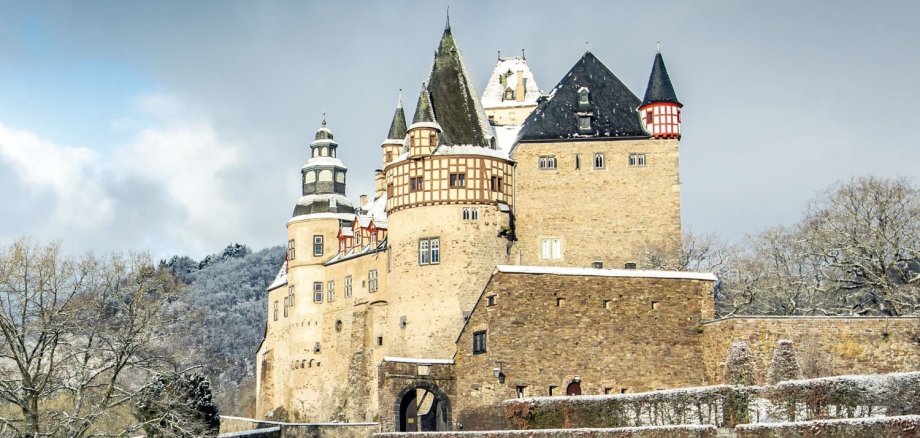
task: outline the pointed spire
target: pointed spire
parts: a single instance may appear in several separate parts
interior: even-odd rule
[[[653,66],[645,95],[641,107],[656,102],[667,102],[682,105],[678,100],[667,71],[661,53],[657,52],[655,58]]]
[[[401,88],[400,91],[397,108],[396,108],[387,137],[390,140],[401,140],[405,138],[407,132],[406,121],[402,103]]]
[[[449,4],[447,7],[446,20],[445,33],[450,32],[450,28],[449,9]]]
[[[427,84],[423,83],[422,89],[420,93],[413,119],[413,124],[418,123],[428,123],[435,122],[435,120],[431,104],[431,100]]]
[[[326,113],[325,111],[321,114],[323,114],[322,123],[321,122],[322,127],[326,127],[327,123],[326,118]]]

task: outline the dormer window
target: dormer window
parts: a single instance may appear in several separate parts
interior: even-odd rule
[[[589,89],[582,87],[578,92],[578,104],[581,105],[586,105],[590,103]]]
[[[579,116],[578,119],[578,130],[581,131],[591,131],[592,127],[591,126],[591,117],[587,116]]]
[[[504,93],[503,100],[514,100],[514,91],[510,88],[506,88],[505,92]]]

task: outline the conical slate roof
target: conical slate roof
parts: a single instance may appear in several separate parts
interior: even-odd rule
[[[524,121],[519,137],[519,141],[536,140],[547,140],[579,137],[600,138],[623,138],[640,137],[647,138],[648,134],[642,129],[637,111],[640,101],[607,67],[590,52],[586,52],[562,79],[550,93],[548,98]],[[578,118],[585,115],[592,117],[590,132],[578,130]],[[578,103],[579,89],[588,89],[590,100],[587,105]]]
[[[645,96],[642,102],[642,106],[657,102],[668,102],[682,105],[677,98],[664,63],[661,53],[656,54],[651,74],[649,80]]]
[[[435,122],[435,118],[432,109],[430,94],[428,90],[427,84],[423,84],[423,86],[418,99],[415,112],[413,119],[413,124],[420,123],[428,123]]]
[[[474,87],[473,82],[464,64],[448,23],[441,38],[427,82],[427,91],[430,95],[430,102],[434,119],[442,128],[441,143],[447,145],[465,145],[490,146],[494,134],[479,100],[479,96]]]
[[[398,105],[395,111],[387,137],[387,139],[401,140],[404,139],[407,133],[407,128],[405,116],[402,104],[401,96]]]

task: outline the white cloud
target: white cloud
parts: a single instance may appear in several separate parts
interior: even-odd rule
[[[32,131],[8,127],[0,122],[0,172],[11,172],[28,193],[7,193],[3,195],[23,200],[19,204],[33,204],[52,195],[49,216],[32,218],[26,230],[1,230],[8,237],[29,233],[41,239],[63,239],[65,243],[86,246],[77,250],[132,250],[144,245],[154,245],[153,252],[176,251],[200,256],[246,236],[245,223],[241,218],[241,202],[229,190],[237,165],[242,162],[241,147],[222,138],[204,112],[174,96],[161,94],[139,98],[137,115],[126,115],[120,119],[142,123],[128,142],[105,154],[91,149],[57,144]],[[0,187],[0,194],[14,189]]]
[[[35,219],[52,223],[62,223],[66,222],[79,228],[91,228],[110,219],[112,212],[112,206],[99,184],[93,170],[101,159],[95,151],[85,148],[61,146],[42,138],[36,133],[26,130],[12,128],[0,123],[0,161],[5,162],[26,186],[31,187],[35,193],[42,192],[51,192],[56,202],[48,217]]]

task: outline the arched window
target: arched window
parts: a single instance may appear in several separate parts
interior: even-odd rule
[[[304,183],[307,184],[314,183],[316,180],[316,173],[313,171],[309,171],[305,173],[304,178]]]
[[[578,103],[581,105],[586,105],[590,103],[590,99],[589,90],[586,88],[582,87],[578,92]]]
[[[322,182],[328,182],[332,181],[333,175],[331,170],[325,169],[320,171],[318,176],[318,180]]]

